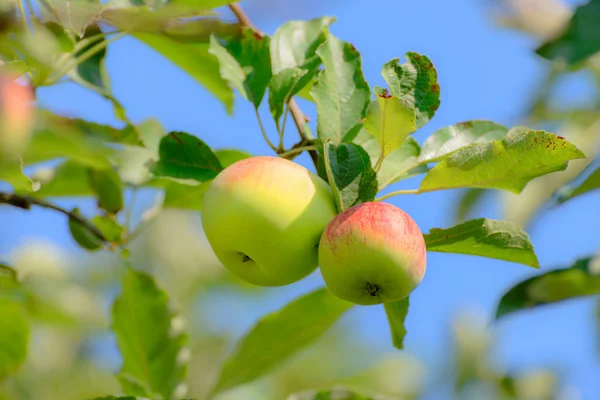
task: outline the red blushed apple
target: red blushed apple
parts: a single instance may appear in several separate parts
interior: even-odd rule
[[[319,264],[324,279],[331,292],[342,299],[362,305],[370,305],[401,300],[409,295],[422,280],[426,267],[426,247],[422,233],[413,219],[398,207],[383,202],[370,202],[351,207],[338,215],[329,223],[322,236],[319,247]]]
[[[34,121],[34,109],[32,104],[34,100],[33,92],[31,88],[23,84],[17,82],[16,77],[5,75],[0,75],[0,156],[13,156],[23,151],[28,142],[31,131]]]

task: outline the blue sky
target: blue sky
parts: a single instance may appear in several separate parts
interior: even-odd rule
[[[384,84],[379,72],[384,63],[411,50],[428,55],[438,69],[442,103],[434,119],[414,136],[421,142],[436,129],[467,119],[490,119],[506,125],[518,124],[537,82],[547,65],[532,52],[536,42],[522,34],[494,26],[486,2],[471,0],[379,0],[376,6],[366,6],[365,2],[340,0],[295,6],[282,12],[249,4],[248,9],[254,22],[270,34],[286,19],[306,19],[326,15],[336,16],[337,21],[330,30],[337,36],[353,44],[362,54],[364,74],[371,86]],[[252,106],[237,96],[233,117],[226,115],[224,106],[188,76],[159,55],[133,39],[125,38],[110,47],[107,63],[116,97],[125,105],[132,120],[138,122],[150,117],[158,119],[168,130],[181,130],[196,134],[214,148],[240,148],[255,154],[271,154],[261,139]],[[446,348],[449,322],[461,309],[476,307],[489,317],[502,293],[517,281],[536,272],[524,266],[500,261],[465,256],[429,253],[426,277],[411,299],[406,348],[433,363]],[[583,399],[599,398],[600,394],[600,356],[597,350],[599,333],[593,325],[594,301],[585,299],[509,317],[497,326],[499,360],[508,367],[526,368],[546,366],[558,367],[564,380],[581,390]],[[600,250],[598,201],[600,192],[573,201],[546,214],[529,232],[543,269],[567,266],[576,259]],[[0,257],[29,236],[44,236],[70,249],[74,249],[63,219],[47,211],[26,212],[1,209],[0,214]],[[39,91],[40,102],[58,112],[107,123],[116,123],[110,104],[94,94],[73,85],[67,84]],[[453,223],[452,208],[459,192],[442,192],[413,196],[402,196],[387,200],[411,214],[424,232],[435,227],[447,227]],[[357,334],[382,351],[392,351],[382,307],[360,307],[348,317]],[[284,289],[273,289],[271,298],[259,307],[248,308],[246,317],[233,325],[227,321],[218,321],[223,327],[241,333],[258,316],[275,309],[298,294],[321,284],[321,278],[315,273],[307,280]],[[574,79],[563,84],[561,101],[578,101],[588,90],[582,80]],[[480,209],[480,216],[500,218],[498,203],[491,202]],[[223,315],[234,300],[218,302],[216,315]],[[271,134],[275,133],[267,108],[261,110]],[[398,188],[415,188],[419,180],[408,180]],[[309,168],[311,162],[304,156],[297,160]],[[314,110],[300,102],[315,121]],[[289,144],[297,139],[289,135]]]

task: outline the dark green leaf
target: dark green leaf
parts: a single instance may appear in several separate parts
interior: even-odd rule
[[[204,86],[224,104],[230,113],[233,106],[233,94],[231,89],[225,80],[221,78],[218,60],[209,53],[209,43],[186,43],[178,41],[165,35],[139,32],[132,35],[166,57],[186,72],[197,81]]]
[[[235,163],[244,159],[252,157],[252,155],[246,152],[234,149],[224,149],[220,150],[216,150],[215,153],[216,156],[223,168],[225,168]]]
[[[188,349],[184,346],[187,340],[187,335],[177,332],[171,332],[171,322],[174,316],[170,310],[167,295],[157,287],[152,277],[145,273],[128,268],[123,277],[121,293],[115,301],[112,310],[112,325],[123,360],[123,364],[118,377],[125,393],[137,396],[151,396],[158,394],[165,398],[172,398],[174,390],[184,381],[187,371],[187,357],[183,356]]]
[[[591,0],[586,4],[581,6],[576,9],[568,26],[562,34],[539,47],[536,52],[543,57],[556,61],[560,60],[571,65],[581,62],[600,51],[600,27],[598,23],[600,19],[600,0]]]
[[[544,131],[522,130],[513,130],[502,139],[488,143],[475,143],[455,151],[428,172],[421,184],[420,192],[465,187],[490,188],[507,190],[516,193],[520,193],[530,180],[549,173],[566,169],[568,161],[573,159],[584,158],[584,154],[572,144],[562,137]]]
[[[407,332],[405,326],[405,321],[409,308],[409,297],[406,298],[397,302],[389,303],[384,303],[384,306],[388,320],[393,343],[396,348],[400,350],[404,349],[404,339]]]
[[[102,241],[86,226],[75,219],[69,218],[68,224],[71,235],[76,242],[83,248],[89,251],[95,251],[100,249],[103,245]],[[76,209],[72,211],[78,215],[80,215],[79,211]]]
[[[106,239],[112,243],[120,244],[123,239],[123,235],[125,231],[124,227],[119,224],[114,217],[108,216],[95,216],[91,221],[94,226],[96,226]]]
[[[377,98],[368,106],[366,117],[364,121],[364,129],[376,138],[383,152],[382,157],[386,157],[393,151],[399,148],[404,142],[407,137],[416,130],[415,111],[407,101],[388,94],[387,90],[376,92]]]
[[[119,176],[115,169],[110,168],[101,170],[93,169],[88,169],[89,183],[91,188],[98,198],[98,206],[103,209],[112,214],[118,213],[124,207],[123,190],[123,186]]]
[[[201,182],[213,179],[223,169],[217,157],[210,148],[202,141],[196,137],[183,132],[172,132],[162,138],[159,149],[159,161],[150,167],[151,171],[155,176],[182,179],[192,179]]]
[[[41,188],[32,195],[36,197],[56,197],[79,196],[88,196],[92,194],[89,182],[88,172],[88,168],[74,161],[68,160],[59,165],[48,173],[44,167],[43,173],[39,172],[34,175],[34,179],[37,179],[41,184]]]
[[[476,143],[486,143],[503,138],[508,132],[507,128],[491,121],[479,120],[473,120],[452,125],[438,130],[428,137],[423,144],[419,161],[425,163],[438,161],[460,148]]]
[[[362,71],[360,54],[351,44],[344,42],[327,32],[325,42],[318,48],[316,52],[323,62],[325,69],[319,73],[317,82],[313,87],[311,93],[315,99],[318,113],[317,126],[318,137],[322,141],[330,139],[336,144],[341,143],[347,137],[354,137],[361,127],[361,121],[365,116],[367,108],[370,102],[371,93],[368,85],[364,78]]]
[[[456,210],[456,222],[459,223],[464,222],[471,213],[472,210],[481,202],[484,197],[489,191],[485,189],[470,188],[472,189],[465,189],[462,193],[458,200]]]
[[[369,154],[361,147],[353,143],[344,143],[336,145],[327,140],[324,146],[325,167],[328,180],[338,204],[338,208],[340,212],[355,205],[365,202],[373,201],[378,189],[376,173],[371,164]]]
[[[195,186],[182,184],[175,182],[169,182],[165,190],[165,195],[163,203],[163,207],[168,208],[176,208],[200,211],[204,197],[212,181],[206,181]]]
[[[394,59],[384,65],[382,71],[382,75],[388,84],[393,95],[407,101],[415,110],[417,128],[422,127],[432,119],[440,104],[440,89],[437,79],[437,72],[432,63],[428,57],[414,52],[408,52],[405,56],[408,61],[404,64],[399,64],[399,59]]]
[[[538,275],[521,282],[505,293],[499,303],[496,313],[496,319],[517,311],[586,296],[600,295],[600,258],[585,258],[579,260],[572,266],[568,268],[555,270]]]
[[[105,60],[107,49],[103,47],[103,49],[93,54],[93,55],[77,65],[77,68],[73,70],[73,73],[85,81],[92,85],[108,91],[110,91],[110,83],[107,71],[105,65]],[[85,32],[84,39],[101,34],[102,30],[95,24],[88,26]],[[101,43],[106,41],[105,37],[101,37],[98,41],[95,41],[84,47],[80,51],[75,54],[76,57],[80,56],[93,47],[98,45]]]
[[[507,222],[481,218],[468,221],[462,224],[446,229],[431,228],[430,233],[424,235],[425,240],[428,251],[474,255],[519,263],[539,269],[539,263],[527,233]]]
[[[323,288],[300,297],[277,312],[268,315],[260,320],[238,343],[237,347],[224,363],[223,368],[213,391],[215,393],[249,382],[267,373],[282,362],[315,340],[327,331],[354,304],[340,300],[331,294],[327,289]]]
[[[0,297],[0,380],[14,373],[23,363],[27,355],[30,333],[30,328],[25,309],[20,303],[7,297]]]
[[[598,168],[591,173],[585,172],[587,176],[583,181],[576,185],[570,184],[558,190],[558,202],[561,204],[569,200],[594,190],[600,189],[600,168]]]
[[[210,52],[219,60],[221,77],[229,82],[237,88],[244,98],[252,102],[257,109],[263,98],[272,75],[270,62],[269,47],[270,40],[268,36],[264,37],[254,33],[251,28],[244,28],[242,36],[227,41],[218,39],[213,35],[210,40]]]

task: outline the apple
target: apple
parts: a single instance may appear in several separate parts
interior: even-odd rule
[[[361,305],[370,305],[401,300],[409,295],[422,280],[426,267],[426,248],[423,236],[415,221],[401,209],[393,205],[380,202],[368,202],[349,208],[335,217],[326,228],[321,239],[319,249],[319,263],[322,276],[332,293],[342,299]]]
[[[316,175],[292,161],[276,157],[258,156],[241,160],[226,168],[213,180],[204,198],[201,214],[203,227],[211,247],[222,264],[237,276],[253,284],[265,286],[280,286],[296,282],[314,271],[318,264],[318,246],[321,235],[326,226],[336,216],[336,208],[333,196],[327,183]]]
[[[0,74],[0,158],[13,156],[21,153],[25,149],[30,137],[34,122],[34,107],[33,109],[34,96],[32,88],[25,84],[18,82],[18,78],[12,75]]]

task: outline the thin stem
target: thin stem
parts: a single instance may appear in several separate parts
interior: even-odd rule
[[[388,193],[388,194],[382,196],[375,199],[375,201],[382,201],[389,198],[393,197],[397,195],[412,194],[418,194],[423,193],[418,189],[409,189],[407,190],[400,190]]]
[[[128,206],[125,211],[125,232],[129,235],[130,231],[132,216],[135,205],[136,200],[138,191],[136,186],[135,185],[132,189],[132,193],[130,201]]]
[[[291,155],[292,155],[306,151],[316,150],[317,146],[311,145],[313,146],[309,146],[299,147],[293,148],[285,152],[279,154],[279,157],[286,158]]]
[[[31,0],[26,0],[26,5],[27,3],[28,10],[30,14],[30,18],[35,19],[37,19],[34,9],[30,1]],[[32,28],[33,30],[33,27]]]
[[[254,31],[258,33],[262,36],[264,36],[265,35],[261,32],[259,30],[252,22],[248,16],[238,4],[234,3],[228,6],[229,8],[234,14],[241,24],[250,28]]]
[[[266,142],[269,147],[274,151],[277,152],[277,148],[275,146],[268,137],[261,118],[257,108],[255,108],[255,111],[256,115],[260,128],[263,138]]]
[[[104,236],[93,224],[83,217],[74,212],[66,210],[54,204],[48,202],[42,199],[39,199],[28,196],[6,193],[0,193],[0,203],[8,204],[22,209],[29,210],[33,205],[57,211],[65,215],[70,219],[75,221],[86,227],[91,233],[104,243],[109,242]]]
[[[289,113],[289,104],[286,104],[286,108],[284,113],[283,120],[281,128],[279,132],[279,143],[278,150],[281,151],[283,150],[283,143],[284,135],[287,119],[287,117]]]
[[[19,12],[23,26],[24,31],[27,33],[29,32],[29,27],[27,21],[26,15],[24,7],[23,0],[18,0],[17,3],[18,4]]]

